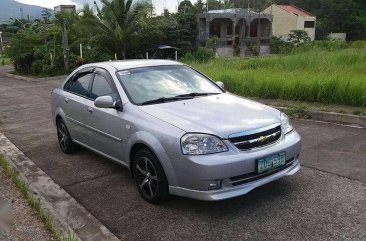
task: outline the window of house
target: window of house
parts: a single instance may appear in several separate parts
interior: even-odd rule
[[[89,74],[81,75],[79,78],[77,75],[76,80],[73,80],[71,86],[69,86],[69,91],[82,96],[87,97],[88,97],[89,93],[89,82],[91,78],[92,74],[90,72]]]
[[[304,24],[304,28],[314,28],[315,26],[315,21],[305,21]]]

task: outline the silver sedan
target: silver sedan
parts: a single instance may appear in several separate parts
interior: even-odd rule
[[[135,60],[98,63],[81,66],[72,73],[61,86],[52,91],[52,114],[61,150],[66,153],[73,153],[81,146],[93,151],[128,168],[142,197],[149,202],[158,202],[173,194],[203,200],[220,200],[245,194],[257,187],[282,177],[294,174],[300,169],[299,156],[301,148],[301,139],[286,115],[275,109],[227,92],[222,82],[214,82],[201,73],[186,65],[174,61],[158,60]]]

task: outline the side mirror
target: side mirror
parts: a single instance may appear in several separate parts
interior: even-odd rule
[[[214,82],[222,89],[224,89],[224,87],[225,87],[223,82],[219,81]]]
[[[115,106],[115,102],[111,96],[101,96],[97,98],[96,98],[94,102],[94,105],[99,108],[114,108]]]

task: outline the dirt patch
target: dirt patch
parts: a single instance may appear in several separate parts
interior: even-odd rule
[[[23,195],[16,187],[5,173],[1,167],[0,170],[0,240],[5,241],[43,241],[54,240],[47,228],[27,202]]]

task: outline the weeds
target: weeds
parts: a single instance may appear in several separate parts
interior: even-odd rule
[[[310,114],[305,108],[301,107],[291,107],[286,110],[285,109],[286,114],[287,114],[296,118],[309,119],[311,119],[312,118]]]
[[[285,56],[278,56],[263,58],[241,59],[228,60],[219,58],[205,63],[190,62],[194,67],[216,80],[224,81],[227,90],[240,95],[264,98],[291,100],[299,101],[316,102],[330,104],[339,104],[366,107],[366,47],[364,49],[361,41],[352,45],[362,47],[341,49],[335,51],[317,50],[313,50],[301,53],[295,53]]]
[[[8,163],[3,156],[0,155],[0,165],[8,176],[9,176],[11,180],[21,192],[25,197],[32,208],[33,208],[49,230],[54,238],[59,241],[74,241],[78,240],[76,236],[72,231],[62,236],[59,231],[54,227],[53,223],[52,218],[48,212],[44,209],[42,207],[40,200],[33,195],[29,188],[27,184],[19,178],[16,172]]]

